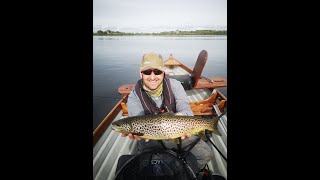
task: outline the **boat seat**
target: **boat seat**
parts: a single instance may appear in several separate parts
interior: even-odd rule
[[[191,88],[192,89],[201,89],[210,88],[214,89],[215,88],[226,87],[227,85],[227,81],[223,78],[206,78],[212,80],[211,84],[208,80],[204,79],[199,79],[196,86]],[[186,89],[184,90],[189,90],[190,88],[190,83],[192,83],[190,80],[190,76],[188,75],[172,75],[170,76],[174,76],[170,78],[177,78],[181,80],[183,79],[185,80],[179,82],[182,82],[182,86]],[[124,96],[130,94],[131,91],[135,88],[135,84],[125,84],[127,85],[123,85],[118,88],[118,93]],[[170,77],[169,75],[168,78]],[[183,83],[184,82],[186,83]]]
[[[190,107],[194,115],[199,116],[207,116],[216,115],[215,111],[213,111],[213,104],[217,103],[217,105],[220,111],[224,113],[224,109],[226,102],[225,100],[220,100],[222,101],[217,102],[217,92],[215,92],[208,98],[207,99],[195,102],[190,102]],[[121,101],[122,115],[123,116],[128,116],[128,108],[126,103],[122,102]]]
[[[168,75],[166,77],[178,80],[181,83],[185,90],[189,90],[192,89],[192,80],[190,75]],[[128,95],[135,87],[136,84],[125,84],[127,85],[123,85],[118,88],[118,93],[124,96],[124,95]]]

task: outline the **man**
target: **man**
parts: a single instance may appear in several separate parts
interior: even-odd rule
[[[165,77],[165,68],[162,56],[154,52],[144,54],[144,55],[140,64],[140,79],[137,83],[135,89],[129,94],[127,103],[128,111],[128,116],[146,115],[153,114],[157,114],[165,112],[172,112],[176,115],[193,116],[193,113],[190,107],[190,103],[185,91],[180,82],[174,79]],[[213,153],[208,144],[201,140],[189,151],[196,157],[199,169],[203,169],[206,164],[213,158]],[[162,149],[164,145],[167,149],[177,149],[177,145],[171,141],[167,140],[162,140],[162,143],[147,139],[144,141],[138,141],[138,150],[139,152],[145,149]],[[197,138],[189,133],[181,137],[182,141],[181,145],[182,149],[187,146]],[[139,136],[130,134],[127,136],[131,139],[142,140]],[[127,135],[123,134],[121,135],[124,137]]]

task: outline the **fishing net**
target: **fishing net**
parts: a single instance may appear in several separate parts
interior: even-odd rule
[[[114,180],[142,180],[150,180],[148,179],[157,180],[188,180],[195,179],[198,173],[198,168],[196,158],[191,154],[193,153],[188,153],[185,160],[181,159],[178,154],[171,150],[157,150],[143,153],[136,155],[124,155],[119,158],[118,162],[116,175]]]

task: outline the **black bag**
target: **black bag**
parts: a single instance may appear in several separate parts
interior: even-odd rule
[[[188,153],[187,157],[185,158],[185,162],[179,158],[179,157],[174,151],[170,150],[158,150],[156,151],[148,152],[137,155],[123,155],[119,158],[117,166],[116,175],[115,180],[127,180],[149,179],[155,180],[159,179],[176,180],[183,180],[194,179],[198,171],[197,161],[192,153]]]

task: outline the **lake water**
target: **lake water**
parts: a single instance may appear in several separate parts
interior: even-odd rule
[[[139,78],[139,63],[144,53],[152,51],[159,52],[166,61],[171,53],[174,58],[188,66],[192,70],[199,54],[202,50],[206,50],[208,53],[208,59],[203,71],[202,75],[209,78],[220,77],[227,79],[227,36],[196,36],[174,37],[146,36],[94,36],[93,39],[93,131],[113,107],[122,97],[117,91],[121,85],[135,83]],[[218,88],[226,97],[227,95],[227,88]]]

